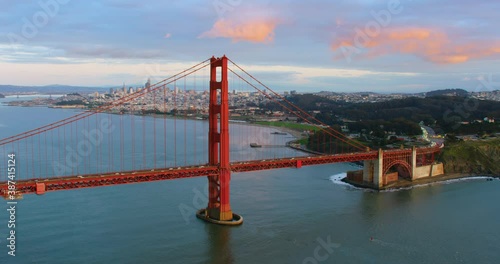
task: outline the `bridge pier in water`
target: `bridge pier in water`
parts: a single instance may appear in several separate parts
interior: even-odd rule
[[[386,152],[381,149],[378,152],[378,158],[374,160],[365,160],[363,166],[363,170],[348,172],[347,179],[350,183],[358,184],[362,186],[380,190],[383,189],[400,180],[414,181],[422,178],[439,176],[444,174],[443,163],[435,163],[433,157],[430,159],[426,158],[426,153],[418,153],[417,148],[413,147],[412,149],[404,149],[397,151]],[[418,159],[419,155],[422,158]]]
[[[212,57],[210,67],[210,90],[209,113],[209,165],[220,167],[217,174],[208,176],[209,186],[209,195],[207,208],[201,209],[197,212],[197,217],[208,222],[225,225],[238,225],[243,222],[243,218],[239,215],[233,213],[230,204],[230,175],[229,122],[228,87],[227,56],[220,58]],[[220,76],[220,80],[216,79]]]

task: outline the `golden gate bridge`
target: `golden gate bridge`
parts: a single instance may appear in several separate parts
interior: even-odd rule
[[[34,194],[42,195],[47,192],[196,177],[208,177],[209,199],[207,207],[199,210],[197,215],[200,219],[219,224],[236,225],[242,223],[243,218],[233,212],[230,203],[230,188],[231,172],[245,172],[345,162],[366,161],[379,161],[370,176],[365,175],[362,180],[379,188],[387,183],[386,176],[390,170],[394,168],[411,178],[415,167],[431,164],[440,147],[428,147],[415,149],[373,150],[322,123],[312,115],[296,106],[284,97],[271,89],[224,55],[219,58],[212,57],[151,86],[102,105],[49,124],[15,135],[0,140],[0,152],[5,156],[14,153],[17,158],[15,182],[6,175],[0,179],[0,193],[9,200],[13,195]],[[244,87],[281,106],[289,115],[294,115],[302,122],[317,126],[317,133],[322,132],[323,138],[324,155],[305,153],[301,157],[284,150],[264,154],[242,155],[237,159],[231,158],[233,143],[247,144],[260,138],[259,131],[247,128],[231,130],[229,104],[229,85]],[[202,71],[208,71],[202,98],[198,100],[198,111],[206,111],[208,121],[188,121],[190,111],[197,108],[183,96],[177,95],[177,84],[196,86],[201,79],[198,74]],[[175,113],[172,121],[165,118],[146,119],[146,113],[161,115],[168,113],[167,94],[169,84],[174,86],[173,99]],[[7,164],[0,164],[0,171],[7,172]],[[155,105],[152,109],[146,109],[147,103]],[[200,132],[207,135],[201,139],[197,137]]]

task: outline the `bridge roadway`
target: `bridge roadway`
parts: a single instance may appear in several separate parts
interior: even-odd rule
[[[46,192],[115,185],[176,179],[218,175],[219,167],[215,166],[202,165],[200,166],[188,166],[146,170],[130,171],[72,176],[57,177],[42,179],[34,179],[15,181],[16,193],[21,194],[29,194],[33,193],[42,194]],[[353,153],[302,157],[238,162],[231,163],[231,172],[247,172],[273,169],[288,168],[298,168],[306,166],[345,162],[351,162],[367,160],[374,160],[378,158],[378,151],[369,151],[365,152],[357,152]],[[384,151],[384,157],[397,156],[411,151],[411,149],[403,149],[401,150],[394,150]],[[8,182],[0,182],[0,194],[5,197],[7,196]],[[417,150],[419,154],[426,154],[435,152],[437,148],[421,148]]]
[[[37,193],[37,184],[44,183],[46,192],[54,191],[96,187],[114,185],[156,181],[208,176],[218,175],[219,168],[216,166],[200,165],[202,166],[186,166],[151,170],[130,171],[96,174],[92,174],[80,176],[69,176],[40,179],[33,179],[20,181],[16,181],[16,191],[20,194],[24,194]],[[350,162],[368,159],[376,159],[378,153],[375,151],[345,154],[291,158],[238,162],[231,163],[231,172],[247,172],[263,170],[296,167],[342,162]],[[8,186],[8,182],[1,182],[0,187],[1,192],[5,197]]]

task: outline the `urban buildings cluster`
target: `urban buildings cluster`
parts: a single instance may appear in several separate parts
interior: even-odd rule
[[[124,103],[114,111],[120,111],[133,112],[142,111],[166,113],[173,113],[171,112],[192,114],[196,113],[201,114],[208,114],[209,95],[209,91],[201,91],[165,86],[152,88],[149,79],[144,87],[134,88],[124,86],[118,89],[111,88],[108,93],[100,93],[96,92],[85,97],[87,104],[96,105],[103,105],[117,100],[121,98],[126,98],[138,96],[132,100]],[[252,114],[259,109],[257,106],[270,100],[271,95],[265,94],[258,92],[238,92],[234,90],[230,92],[228,100],[232,112],[236,114]]]
[[[471,97],[474,98],[481,100],[487,100],[500,101],[500,90],[496,90],[494,91],[489,91],[477,92],[473,92],[471,93]]]

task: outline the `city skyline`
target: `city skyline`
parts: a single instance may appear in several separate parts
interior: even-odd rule
[[[415,93],[448,88],[460,88],[471,91],[497,90],[498,76],[494,71],[500,64],[499,56],[500,50],[499,34],[495,27],[499,21],[495,14],[500,4],[493,1],[440,1],[439,8],[431,1],[369,1],[363,0],[338,3],[315,1],[306,3],[261,1],[176,1],[168,3],[121,1],[88,1],[84,3],[66,0],[43,0],[39,2],[25,3],[2,2],[1,20],[5,26],[0,29],[0,83],[16,85],[42,85],[57,84],[83,86],[117,86],[122,83],[141,83],[150,76],[153,82],[169,76],[213,55],[218,56],[225,54],[277,91],[317,92],[321,91],[344,92],[394,92]]]

